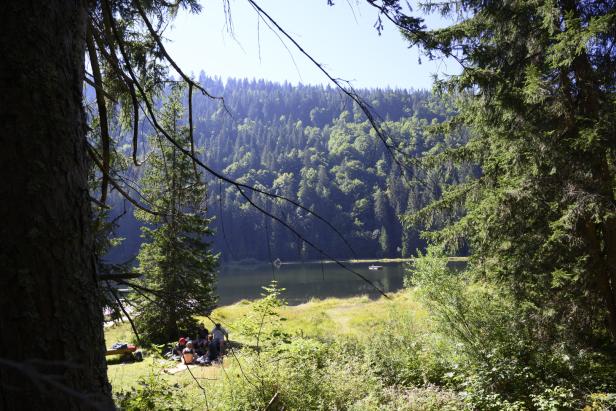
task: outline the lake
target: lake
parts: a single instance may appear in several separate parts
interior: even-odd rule
[[[367,295],[372,298],[377,298],[380,294],[368,284],[348,271],[333,263],[323,264],[317,262],[313,263],[284,264],[279,268],[275,268],[273,274],[271,265],[237,266],[222,267],[218,276],[218,293],[220,297],[219,304],[224,305],[232,304],[243,299],[256,299],[261,297],[262,286],[269,284],[272,279],[276,279],[280,287],[285,288],[283,296],[291,306],[306,302],[312,298],[343,297],[349,297],[361,295]],[[370,263],[349,263],[348,267],[361,274],[378,286],[386,292],[396,292],[402,288],[405,269],[405,263],[375,263],[384,267],[380,270],[369,270]]]
[[[286,289],[283,296],[290,305],[302,304],[312,298],[343,297],[362,295],[367,295],[373,298],[378,297],[379,293],[368,284],[350,272],[335,264],[314,262],[310,263],[284,264],[272,271],[271,265],[238,266],[222,267],[218,277],[218,293],[220,297],[219,305],[228,305],[243,299],[253,299],[260,298],[262,291],[261,287],[269,284],[272,279],[276,279],[279,286]],[[380,270],[369,270],[370,263],[347,264],[352,269],[367,278],[386,292],[396,291],[402,288],[403,283],[404,267],[402,263],[378,264],[384,267]]]

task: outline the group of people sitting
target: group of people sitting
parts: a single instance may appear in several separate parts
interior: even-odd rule
[[[185,364],[189,364],[210,365],[221,360],[222,355],[224,351],[225,339],[228,341],[228,333],[218,322],[210,334],[202,323],[197,330],[196,338],[192,340],[188,338],[181,337],[171,353],[171,359],[180,360]]]

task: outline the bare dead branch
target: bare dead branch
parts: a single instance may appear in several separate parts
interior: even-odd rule
[[[351,88],[344,87],[340,79],[335,78],[318,62],[290,35],[266,12],[253,0],[247,0],[259,15],[263,16],[276,27],[276,29],[292,42],[297,49],[306,57],[332,82],[346,95],[354,101],[360,108],[364,114],[389,153],[391,157],[403,171],[406,166],[397,158],[396,153],[406,155],[397,145],[393,145],[389,143],[378,122],[375,118],[370,106]]]
[[[115,280],[120,284],[122,284],[130,287],[138,294],[146,300],[154,304],[158,305],[162,307],[162,304],[158,303],[147,295],[147,293],[158,296],[160,294],[155,291],[139,285],[134,283],[123,280]]]
[[[238,189],[242,188],[263,194],[271,198],[279,199],[288,202],[301,209],[323,222],[339,236],[355,256],[355,252],[346,239],[331,223],[310,209],[293,200],[246,184],[240,183],[227,177],[211,168],[190,153],[190,151],[183,147],[161,127],[156,118],[153,108],[152,103],[143,89],[130,65],[126,63],[126,67],[133,82],[143,99],[153,125],[163,136],[183,153],[213,176],[234,186]],[[111,21],[111,27],[118,44],[118,47],[125,62],[128,62],[128,56],[124,47],[123,42],[113,21]],[[103,0],[104,6],[110,10],[109,0]]]
[[[129,85],[129,90],[131,94],[131,98],[133,107],[133,127],[132,150],[132,154],[133,164],[136,166],[141,166],[144,162],[139,162],[137,158],[138,143],[139,125],[139,105],[134,88],[130,82]]]
[[[119,80],[123,83],[131,98],[133,112],[132,143],[132,159],[135,166],[141,166],[143,162],[138,161],[137,157],[139,128],[139,101],[136,94],[132,79],[122,70],[119,60],[115,53],[114,40],[111,36],[110,28],[106,25],[115,25],[113,18],[104,18],[103,29],[99,32],[95,30],[92,22],[97,21],[91,18],[90,29],[93,36],[98,46],[99,51],[103,56],[116,74]],[[111,52],[106,52],[104,44],[109,44]],[[126,56],[124,56],[125,66],[130,64]],[[106,42],[104,42],[101,36],[105,38]],[[108,13],[103,13],[104,17]]]
[[[186,368],[187,370],[190,374],[192,378],[202,392],[204,396],[206,408],[207,411],[209,408],[207,393],[205,389],[198,380],[192,372],[188,364],[185,363]]]
[[[192,98],[192,94],[193,84],[188,82],[188,104],[189,134],[190,146],[191,156],[195,157],[194,132],[193,121]],[[196,162],[193,159],[192,163],[196,181],[199,181],[199,174],[198,174]]]
[[[277,391],[263,410],[264,411],[268,411],[270,408],[274,403],[277,399],[279,394],[279,392]]]
[[[268,252],[268,255],[270,262],[272,274],[272,279],[276,281],[275,274],[275,266],[274,261],[272,257],[270,240],[270,236],[268,227],[267,220],[264,221],[266,240]]]
[[[268,29],[277,37],[281,44],[285,49],[290,58],[299,77],[302,82],[302,78],[301,73],[292,52],[291,51],[278,31],[273,28],[268,21],[263,18],[258,12],[257,15],[257,21],[258,25],[257,30],[258,37],[260,36],[259,31],[259,24],[262,19]],[[260,52],[260,43],[259,46],[259,59],[261,59]]]
[[[128,194],[109,174],[105,172],[103,166],[101,162],[98,158],[96,153],[92,146],[88,143],[86,147],[90,157],[101,171],[101,172],[106,173],[110,184],[127,200],[136,207],[143,211],[153,215],[162,216],[166,214],[157,212],[142,205]]]
[[[195,82],[186,75],[168,53],[163,44],[160,37],[152,25],[139,1],[134,0],[133,3],[144,22],[150,33],[156,42],[161,52],[165,58],[172,66],[175,70],[184,80],[188,84],[195,87],[208,97],[216,100],[220,100],[224,103],[224,99],[221,97],[211,95],[210,93],[197,83]]]
[[[110,285],[108,281],[106,281],[106,284],[108,289],[113,296],[116,302],[129,322],[137,340],[140,345],[142,345],[141,339],[134,323],[132,319],[122,303],[114,288]]]
[[[91,201],[101,208],[105,209],[109,209],[111,208],[107,205],[102,203],[97,199],[90,195],[89,196],[90,201]]]
[[[305,211],[319,220],[323,222],[338,235],[352,252],[355,256],[355,252],[346,239],[332,224],[311,210],[297,202],[288,198],[259,189],[255,187],[240,183],[229,178],[217,172],[202,162],[192,153],[182,146],[161,127],[157,120],[149,97],[143,89],[132,68],[121,37],[113,19],[110,19],[109,23],[128,72],[131,80],[127,84],[136,87],[143,99],[153,125],[161,134],[184,154],[215,177],[232,185],[249,201],[249,203],[265,214],[274,219],[293,232],[297,236],[303,239],[303,236],[296,231],[288,224],[259,207],[247,197],[242,188],[260,193],[268,197],[288,202]],[[306,240],[306,243],[326,257],[335,261],[343,268],[359,277],[370,285],[387,298],[389,298],[382,290],[373,284],[366,278],[362,275],[347,267],[341,262],[325,253],[310,241]],[[103,6],[106,10],[107,14],[111,15],[111,8],[108,0],[103,0]],[[347,91],[334,79],[328,75],[338,86],[350,96],[353,95]],[[292,40],[297,47],[299,46],[288,34],[280,29],[284,34]],[[318,65],[309,55],[308,56],[314,63]],[[320,65],[321,70],[328,74]],[[131,93],[134,101],[136,96]],[[301,47],[300,50],[307,55]],[[370,115],[369,109],[365,111]],[[376,124],[374,121],[373,125],[376,129]],[[257,7],[256,3],[250,1]],[[187,79],[190,85],[191,80]],[[195,87],[199,87],[195,83]],[[139,208],[143,208],[140,204]]]
[[[96,278],[100,281],[114,281],[128,279],[132,279],[141,277],[143,275],[140,273],[129,272],[127,273],[119,273],[99,274]]]
[[[381,16],[382,15],[399,29],[404,32],[413,34],[417,38],[412,45],[421,45],[425,46],[427,39],[426,31],[423,31],[426,27],[411,27],[407,24],[404,24],[405,20],[408,20],[408,16],[403,13],[400,9],[396,10],[382,1],[378,5],[376,0],[365,0],[369,5],[379,10]],[[464,59],[453,53],[456,48],[452,47],[448,49],[441,45],[436,46],[431,43],[431,47],[444,55],[442,56],[453,58],[464,70],[469,68]],[[383,26],[377,28],[379,33]],[[380,15],[378,21],[381,22]],[[431,60],[433,58],[429,56]]]
[[[233,258],[233,254],[232,249],[228,241],[226,234],[224,221],[223,210],[223,203],[222,180],[219,180],[219,213],[221,230],[225,244],[230,255],[232,259]]]
[[[92,80],[87,77],[84,77],[84,81],[89,85],[94,88],[96,92],[99,92],[103,94],[106,98],[115,103],[117,103],[117,100],[110,94],[104,89],[100,87]],[[84,74],[94,77],[93,75],[87,72]]]

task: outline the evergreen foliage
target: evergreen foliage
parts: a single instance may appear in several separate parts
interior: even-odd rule
[[[478,281],[473,270],[453,274],[447,266],[447,258],[442,249],[432,246],[417,260],[407,281],[407,286],[413,286],[416,294],[429,310],[437,332],[449,340],[449,345],[439,347],[437,357],[445,361],[443,373],[437,376],[438,382],[465,394],[465,401],[472,409],[501,410],[550,409],[581,409],[590,404],[592,396],[611,398],[616,390],[616,382],[612,377],[616,371],[616,364],[610,354],[595,347],[574,349],[575,340],[564,340],[555,344],[547,338],[538,336],[541,324],[520,308],[514,294],[492,282]],[[609,404],[589,408],[592,409],[611,409]],[[447,350],[453,346],[455,352]]]
[[[330,87],[280,84],[263,81],[230,79],[226,82],[201,75],[200,82],[214,93],[224,96],[230,115],[217,102],[195,95],[193,104],[196,145],[203,148],[200,158],[215,169],[238,181],[277,193],[297,201],[332,223],[350,243],[359,257],[408,257],[425,244],[419,237],[419,227],[402,227],[398,217],[401,213],[417,211],[434,199],[440,185],[458,182],[471,168],[451,173],[446,169],[426,171],[411,166],[406,170],[424,181],[423,185],[409,185],[362,113]],[[252,259],[266,261],[277,258],[284,260],[315,259],[323,258],[282,226],[248,205],[236,188],[209,179],[209,211],[216,218],[211,225],[217,234],[213,245],[226,261]],[[423,129],[433,121],[442,122],[451,110],[450,104],[434,100],[427,91],[388,90],[358,90],[380,115],[391,139],[401,143],[411,156],[454,144],[465,136],[429,136]],[[292,205],[279,201],[268,201],[254,194],[252,200],[296,229],[303,235],[334,256],[342,258],[354,257],[349,250],[330,228]],[[124,218],[119,231],[128,239],[122,246],[123,256],[113,253],[116,259],[127,259],[135,248],[137,223]]]
[[[613,1],[580,1],[568,0],[541,2],[515,1],[485,3],[473,0],[424,4],[423,11],[441,13],[455,20],[451,26],[432,31],[421,28],[420,21],[402,15],[399,9],[389,8],[411,43],[424,48],[430,56],[441,54],[455,58],[463,67],[461,74],[436,83],[437,90],[455,93],[458,97],[458,115],[431,130],[446,133],[459,127],[468,128],[470,136],[466,145],[443,152],[439,157],[463,164],[473,163],[481,166],[481,177],[446,191],[439,203],[404,218],[408,225],[431,214],[462,206],[467,210],[462,218],[454,219],[430,238],[455,250],[462,241],[471,248],[473,270],[477,276],[495,281],[518,301],[522,315],[536,324],[535,338],[553,343],[569,343],[597,347],[611,339],[612,348],[616,339],[616,235],[614,146],[616,111],[616,52],[614,48],[616,5]]]
[[[142,285],[151,291],[149,298],[139,297],[139,314],[136,319],[137,328],[147,342],[163,343],[174,340],[180,335],[191,335],[197,327],[193,316],[207,314],[214,308],[216,301],[214,291],[215,271],[218,256],[213,255],[205,239],[213,233],[209,228],[210,220],[206,216],[205,202],[206,188],[201,176],[195,169],[190,159],[178,152],[176,147],[154,135],[150,139],[150,150],[141,181],[141,194],[146,201],[162,212],[162,216],[135,210],[135,217],[146,224],[142,228],[144,241],[138,254],[139,270],[143,275]],[[179,125],[184,109],[180,101],[181,92],[177,88],[172,91],[161,112],[161,122],[168,130],[172,130],[174,138],[185,147],[189,145],[187,127]]]

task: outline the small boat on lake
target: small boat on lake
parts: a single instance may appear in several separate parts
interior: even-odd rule
[[[370,265],[368,268],[371,270],[379,270],[383,269],[383,266],[374,265]]]

